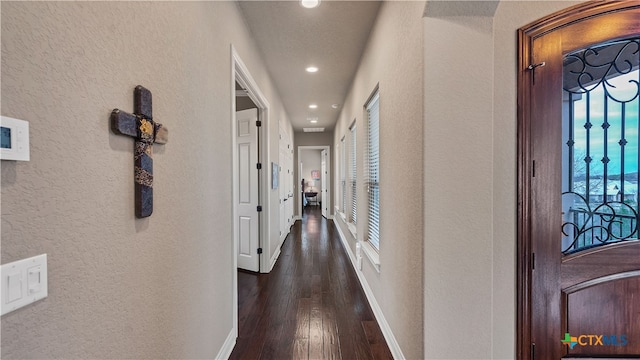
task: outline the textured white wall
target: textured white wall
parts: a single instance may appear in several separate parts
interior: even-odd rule
[[[463,7],[444,1],[438,3],[437,17],[430,17],[428,5],[424,28],[425,44],[425,152],[425,220],[425,279],[424,346],[426,359],[515,359],[517,169],[516,164],[517,127],[516,100],[517,29],[539,18],[574,4],[574,2],[526,1],[501,1],[496,10],[495,3],[467,2]]]
[[[491,352],[491,333],[481,328],[491,323],[491,273],[492,255],[491,251],[492,193],[492,105],[492,17],[466,17],[448,18],[425,18],[425,182],[424,187],[425,219],[425,356],[430,359],[475,357],[488,359]],[[459,338],[462,333],[465,341],[456,341],[453,347],[451,338]],[[446,319],[446,326],[440,323]]]
[[[2,115],[29,120],[31,133],[31,162],[2,162],[2,263],[44,253],[49,253],[49,298],[2,317],[2,358],[212,358],[217,354],[232,329],[232,285],[231,178],[231,46],[232,42],[272,106],[270,149],[277,159],[278,120],[286,116],[266,71],[260,64],[259,55],[234,2],[5,2],[1,4],[2,46]],[[112,108],[133,111],[133,88],[140,83],[153,91],[153,118],[169,128],[169,144],[154,147],[154,212],[151,218],[136,220],[133,213],[133,140],[110,132],[109,117]],[[273,220],[277,240],[277,216]]]
[[[406,359],[423,359],[423,337],[422,314],[423,307],[422,250],[423,236],[422,229],[423,211],[421,191],[423,174],[422,144],[423,120],[422,114],[423,88],[422,14],[425,3],[421,2],[400,1],[383,3],[358,69],[334,131],[334,149],[339,149],[340,139],[349,132],[348,128],[356,118],[357,126],[357,156],[359,179],[364,179],[363,162],[365,139],[364,105],[378,83],[380,94],[380,218],[381,243],[379,255],[381,264],[380,274],[373,267],[366,256],[363,261],[363,273]],[[360,181],[357,192],[358,200],[358,238],[364,240],[365,225],[366,190]],[[335,216],[336,223],[348,239],[351,249],[355,254],[355,241],[340,218]]]

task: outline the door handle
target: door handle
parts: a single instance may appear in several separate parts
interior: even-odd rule
[[[286,202],[288,199],[289,198],[284,198],[286,199],[282,200]]]

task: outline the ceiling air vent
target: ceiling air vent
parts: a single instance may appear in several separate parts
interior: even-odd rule
[[[314,128],[303,128],[303,131],[306,132],[324,132],[325,128],[320,127],[316,127]]]

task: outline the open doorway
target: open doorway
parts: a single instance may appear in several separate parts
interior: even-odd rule
[[[330,181],[331,177],[330,172],[330,146],[298,146],[298,183],[300,187],[299,193],[300,197],[297,205],[298,209],[298,213],[302,218],[305,207],[313,207],[320,210],[325,218],[331,218],[331,204]]]
[[[230,90],[231,100],[232,190],[232,239],[233,243],[232,264],[232,283],[233,325],[236,337],[238,333],[238,281],[237,272],[240,267],[250,266],[247,270],[258,272],[269,272],[268,251],[263,253],[262,248],[270,249],[269,235],[271,220],[271,206],[267,166],[261,166],[262,163],[269,164],[268,140],[270,136],[269,129],[269,103],[259,89],[254,80],[233,46],[231,46],[231,85]],[[246,257],[239,261],[241,255]]]

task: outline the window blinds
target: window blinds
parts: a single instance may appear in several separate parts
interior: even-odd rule
[[[355,124],[351,127],[350,140],[350,173],[351,207],[351,222],[356,225],[357,215],[357,200],[356,196],[357,184],[356,179],[357,175],[356,156],[356,128]]]
[[[347,152],[346,149],[345,136],[341,140],[340,148],[341,152],[340,167],[340,175],[341,197],[341,203],[340,210],[344,213],[346,213],[346,198],[347,200],[346,191],[346,163],[347,159],[346,156]]]
[[[367,225],[367,240],[377,249],[379,249],[380,234],[379,227],[380,220],[379,203],[380,196],[379,181],[379,99],[379,95],[377,90],[366,107],[367,117],[367,142],[365,162],[365,183],[367,190],[367,208],[368,212]]]

